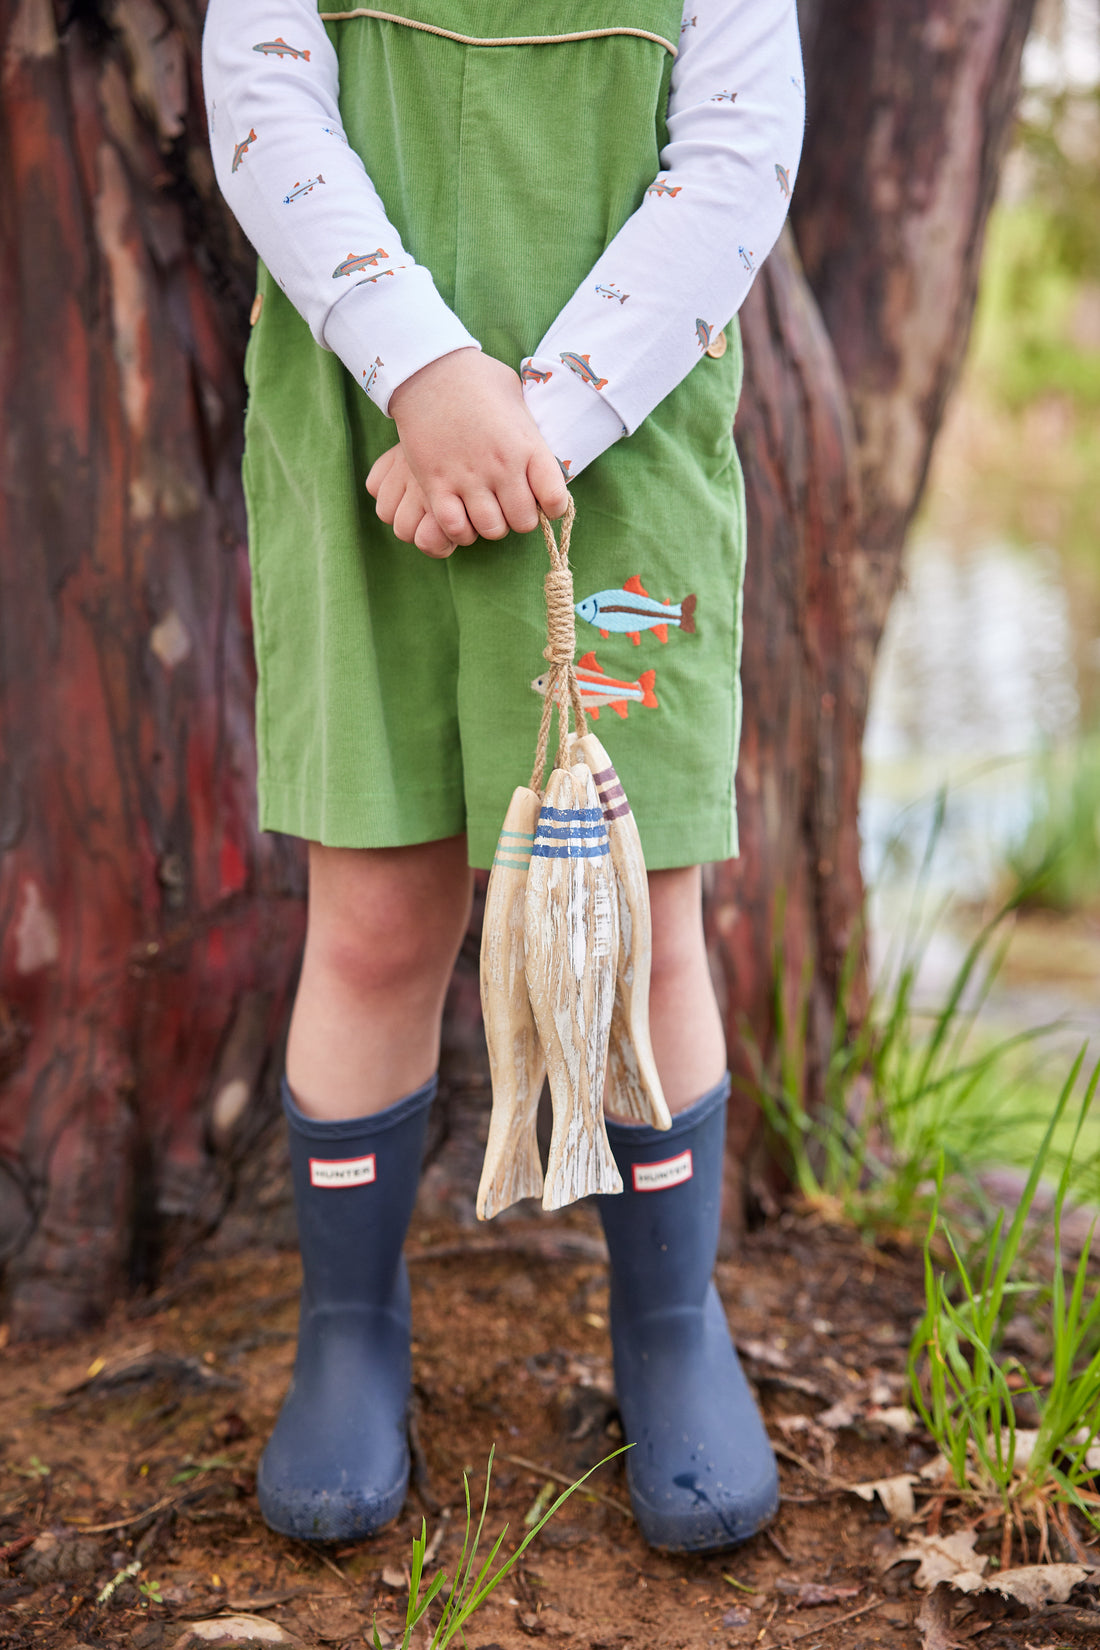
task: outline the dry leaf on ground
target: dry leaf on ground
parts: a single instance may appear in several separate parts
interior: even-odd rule
[[[917,1587],[930,1590],[941,1582],[949,1582],[959,1590],[965,1592],[979,1586],[988,1558],[973,1551],[978,1538],[976,1530],[970,1529],[943,1536],[915,1535],[893,1559],[892,1564],[913,1560],[919,1560],[919,1567],[914,1579]]]
[[[947,1585],[941,1584],[934,1587],[922,1602],[921,1608],[916,1618],[916,1625],[921,1635],[923,1650],[964,1650],[964,1642],[954,1636],[950,1595]]]
[[[180,1639],[176,1641],[176,1650],[197,1650],[206,1645],[260,1646],[267,1645],[294,1645],[297,1641],[281,1627],[258,1616],[238,1614],[191,1622]]]
[[[916,1511],[913,1486],[919,1481],[915,1475],[908,1473],[849,1486],[850,1490],[868,1503],[877,1495],[890,1518],[897,1523],[906,1524],[913,1520]]]

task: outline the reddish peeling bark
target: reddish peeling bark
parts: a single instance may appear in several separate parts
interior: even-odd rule
[[[129,1277],[155,1266],[159,1252],[217,1220],[229,1185],[232,1147],[280,1026],[302,925],[298,856],[255,833],[246,578],[239,484],[241,285],[221,211],[214,218],[196,78],[198,16],[142,0],[124,0],[60,34],[50,0],[20,0],[2,27],[5,232],[0,277],[0,465],[0,1064],[4,1082],[0,1137],[0,1239],[15,1333],[63,1330],[100,1315]]]

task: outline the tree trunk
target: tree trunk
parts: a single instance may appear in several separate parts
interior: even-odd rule
[[[197,76],[201,0],[12,0],[0,11],[6,231],[0,256],[0,466],[0,1245],[15,1333],[60,1331],[99,1315],[127,1280],[154,1278],[166,1257],[216,1223],[268,1092],[302,930],[302,858],[293,845],[255,832],[246,573],[238,469],[249,258],[216,195],[204,141]],[[819,1092],[843,958],[862,941],[856,802],[871,668],[931,449],[968,332],[984,225],[1007,141],[1030,0],[822,0],[804,7],[809,123],[792,224],[745,305],[746,387],[737,429],[749,498],[750,567],[746,592],[745,725],[739,787],[743,858],[708,872],[708,933],[725,982],[735,1070],[744,1077],[774,1061],[778,991],[794,1024],[806,1008],[805,1090]],[[468,944],[449,1000],[447,1081],[436,1127],[468,1150],[485,1109],[473,946]],[[732,1105],[730,1211],[740,1208],[742,1163],[760,1156],[757,1112],[746,1093]]]
[[[3,429],[0,546],[0,1051],[6,1081],[0,1135],[0,1234],[15,1333],[60,1331],[100,1316],[129,1278],[153,1275],[165,1252],[218,1220],[230,1182],[233,1145],[281,1024],[302,929],[299,853],[255,831],[247,588],[238,469],[242,399],[240,344],[251,283],[246,252],[216,201],[199,112],[197,8],[135,0],[84,8],[60,37],[51,0],[19,0],[2,28],[6,230],[0,272],[0,391]]]

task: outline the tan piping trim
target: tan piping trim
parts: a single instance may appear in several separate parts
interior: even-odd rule
[[[665,38],[653,32],[631,27],[614,27],[579,31],[566,34],[483,38],[469,36],[395,14],[371,8],[359,7],[343,11],[323,11],[318,14],[322,21],[340,21],[363,17],[392,22],[417,29],[467,45],[483,47],[553,44],[617,35],[626,35],[648,39],[661,45],[674,56],[678,54],[676,46]]]

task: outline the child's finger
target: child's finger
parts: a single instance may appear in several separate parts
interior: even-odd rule
[[[455,545],[447,537],[431,513],[427,512],[417,528],[413,542],[422,552],[436,559],[444,559],[454,553]]]
[[[527,467],[527,478],[532,492],[545,514],[553,520],[564,514],[569,502],[568,488],[559,462],[546,447],[532,455]]]
[[[478,536],[467,515],[462,499],[455,492],[434,494],[429,490],[426,504],[450,543],[468,546],[473,544]]]
[[[400,444],[398,443],[379,457],[370,469],[365,483],[366,489],[371,496],[377,499],[383,482],[391,470],[400,452]]]
[[[496,497],[510,529],[517,532],[526,533],[534,530],[538,523],[538,506],[529,484],[523,477],[511,482],[505,487],[498,486]]]
[[[472,490],[463,499],[468,518],[480,538],[494,540],[504,537],[508,531],[508,523],[495,495],[486,489],[476,491]]]
[[[414,542],[416,532],[426,513],[424,502],[418,488],[408,487],[393,517],[393,529],[396,536],[402,541],[410,544]]]
[[[392,524],[398,508],[403,500],[408,483],[408,473],[404,466],[393,465],[385,475],[378,487],[376,495],[376,511],[381,521]]]

